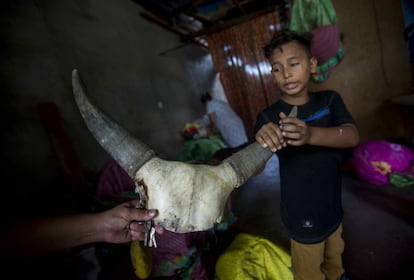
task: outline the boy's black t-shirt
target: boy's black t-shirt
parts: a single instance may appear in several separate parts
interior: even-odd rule
[[[335,231],[341,222],[343,216],[341,197],[341,175],[342,150],[338,149],[318,146],[304,145],[299,147],[289,146],[277,152],[280,169],[281,195],[281,208],[282,220],[294,240],[303,243],[318,243],[322,241]],[[324,127],[337,126],[346,123],[355,123],[340,95],[334,91],[328,90],[311,93],[309,102],[298,107],[298,118],[305,120],[309,126]],[[293,106],[280,100],[261,112],[258,116],[255,126],[255,134],[261,126],[270,121],[279,124],[279,113],[283,112],[288,115]]]

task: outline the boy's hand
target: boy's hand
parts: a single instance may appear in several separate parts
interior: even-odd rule
[[[287,117],[282,111],[279,115],[281,120],[280,121],[279,126],[282,132],[282,136],[287,144],[294,146],[299,146],[303,145],[307,143],[310,136],[310,132],[308,127],[306,123],[298,118]]]

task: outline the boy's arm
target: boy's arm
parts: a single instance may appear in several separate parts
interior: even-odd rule
[[[300,146],[305,144],[335,148],[346,148],[355,147],[359,142],[359,133],[357,127],[352,123],[347,123],[332,127],[317,127],[309,126],[303,121],[297,118],[293,118],[287,117],[284,113],[280,113],[281,118],[280,125],[282,132],[282,136],[285,138],[288,145],[296,146]]]
[[[309,136],[307,140],[307,144],[319,146],[323,146],[335,148],[348,148],[357,146],[359,142],[359,132],[354,124],[349,123],[334,127],[308,127],[308,131]]]

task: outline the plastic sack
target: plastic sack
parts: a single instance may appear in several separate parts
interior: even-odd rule
[[[293,280],[293,275],[291,269],[291,259],[290,254],[283,249],[267,239],[245,233],[239,233],[227,249],[219,258],[216,264],[216,274],[219,280],[261,280],[274,279]]]
[[[375,185],[384,185],[389,183],[389,177],[394,172],[401,172],[410,167],[414,158],[414,151],[408,147],[403,145],[384,140],[372,140],[361,144],[355,149],[350,162],[357,176],[363,180]]]

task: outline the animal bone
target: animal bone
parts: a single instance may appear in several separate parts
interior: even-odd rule
[[[91,104],[85,94],[85,88],[75,68],[72,73],[72,81],[74,97],[81,114],[89,130],[104,149],[110,154],[135,182],[146,190],[147,203],[146,208],[159,209],[159,215],[154,219],[155,223],[171,231],[181,233],[206,230],[212,228],[214,224],[220,222],[227,198],[233,189],[238,187],[255,174],[266,162],[272,154],[270,150],[263,148],[255,142],[229,157],[217,166],[213,166],[201,164],[190,164],[182,162],[164,160],[156,156],[153,150],[134,137],[95,106]]]

